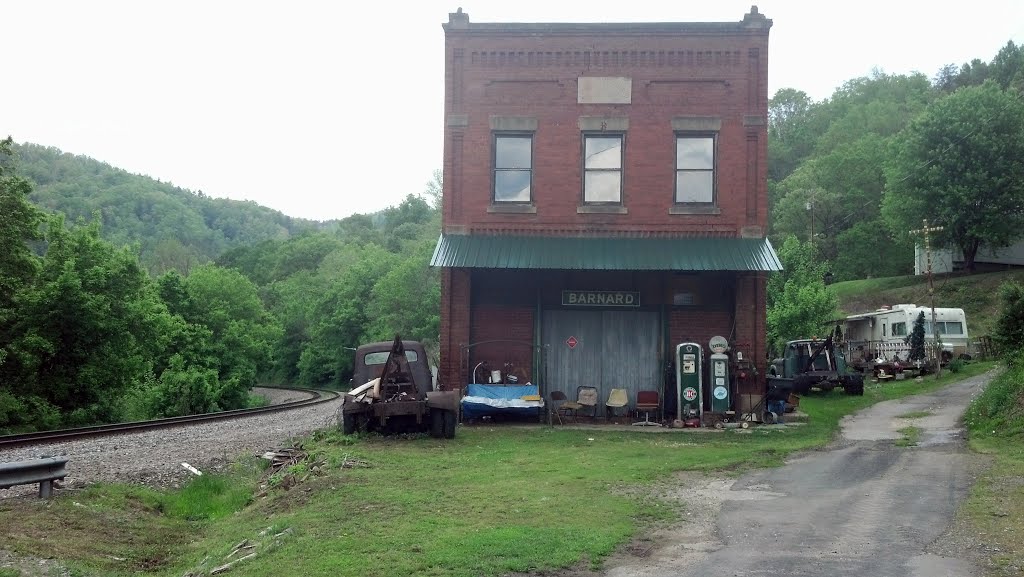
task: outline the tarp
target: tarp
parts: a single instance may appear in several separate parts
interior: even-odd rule
[[[461,399],[463,415],[465,419],[474,419],[489,415],[493,416],[502,415],[533,416],[540,417],[544,404],[544,400],[525,400],[521,397],[539,395],[539,386],[530,383],[523,385],[496,385],[468,384],[466,392],[466,396]]]

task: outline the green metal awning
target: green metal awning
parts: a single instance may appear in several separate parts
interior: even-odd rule
[[[547,237],[543,236],[451,235],[442,234],[431,259],[431,266],[453,268],[536,269],[696,271],[781,271],[783,266],[767,238],[720,238],[714,237],[674,238]]]

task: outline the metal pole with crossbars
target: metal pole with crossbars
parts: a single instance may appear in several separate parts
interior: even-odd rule
[[[929,227],[928,219],[923,219],[923,225],[921,229],[908,231],[912,234],[919,234],[923,235],[926,259],[926,271],[928,282],[928,290],[931,312],[931,324],[932,332],[937,344],[935,354],[936,374],[936,378],[941,377],[941,345],[940,332],[938,328],[934,303],[934,294],[932,274],[932,264],[930,248],[930,233],[941,231],[945,228],[941,226],[933,226]]]

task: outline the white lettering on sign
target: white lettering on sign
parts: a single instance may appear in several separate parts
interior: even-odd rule
[[[684,391],[683,395],[685,400],[690,401],[694,401],[697,397],[697,393],[696,389],[691,387],[687,387]]]
[[[635,307],[639,306],[639,293],[628,291],[563,291],[563,305],[570,306],[612,306]]]

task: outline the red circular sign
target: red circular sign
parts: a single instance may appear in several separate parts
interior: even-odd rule
[[[574,349],[575,347],[578,343],[577,339],[573,336],[571,336],[565,341],[568,346],[570,349]]]

